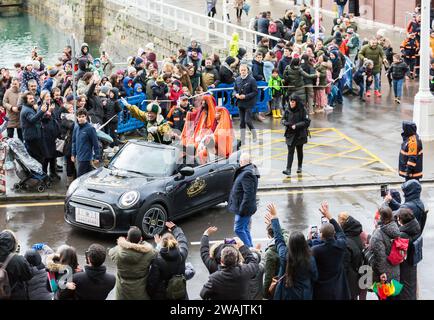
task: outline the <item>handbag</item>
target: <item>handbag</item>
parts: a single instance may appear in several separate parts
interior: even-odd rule
[[[64,153],[65,140],[61,139],[56,139],[55,144],[56,142],[56,151],[57,151],[62,154]]]
[[[286,277],[286,275],[284,275],[280,277],[276,276],[272,278],[272,281],[269,287],[268,291],[271,297],[274,297],[277,286],[280,282],[282,279]]]
[[[411,253],[409,256],[409,261],[412,266],[416,266],[423,258],[423,249],[422,251],[423,245],[423,240],[422,236],[419,236],[418,238],[411,243]]]

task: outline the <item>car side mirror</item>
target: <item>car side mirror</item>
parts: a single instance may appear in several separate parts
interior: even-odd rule
[[[193,168],[191,167],[186,167],[182,168],[179,172],[182,176],[186,177],[187,176],[193,176],[195,172]]]

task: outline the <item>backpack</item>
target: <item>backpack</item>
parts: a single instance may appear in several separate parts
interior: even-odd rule
[[[277,23],[275,21],[271,21],[269,22],[268,33],[271,34],[276,33],[278,30]]]
[[[186,280],[185,275],[182,274],[178,275],[173,275],[168,282],[166,290],[166,298],[170,300],[179,300],[185,298],[187,294],[186,285]]]
[[[10,298],[11,297],[12,289],[9,281],[9,277],[7,272],[6,269],[9,263],[15,254],[11,253],[10,253],[4,262],[0,264],[0,300],[5,300]]]
[[[409,244],[409,239],[405,239],[400,237],[396,237],[398,238],[393,239],[390,253],[386,260],[390,261],[388,262],[394,266],[398,265],[404,261],[407,257],[407,252]]]

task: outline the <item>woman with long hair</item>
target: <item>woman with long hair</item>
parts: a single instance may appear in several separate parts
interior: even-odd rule
[[[274,234],[275,242],[280,260],[280,269],[276,289],[274,295],[274,300],[312,300],[313,294],[313,285],[318,277],[318,272],[316,263],[304,235],[300,232],[292,232],[286,246],[277,215],[277,210],[273,203],[267,207],[268,212],[266,216],[267,223],[271,223]]]
[[[152,300],[166,300],[171,298],[171,296],[175,292],[170,292],[170,288],[169,284],[171,279],[175,276],[184,276],[186,267],[185,264],[188,253],[188,242],[181,228],[171,222],[167,222],[166,225],[169,231],[161,237],[157,235],[154,237],[157,244],[157,249],[160,248],[157,256],[153,261],[150,270],[147,282],[147,291]],[[180,300],[184,300],[189,299],[185,287],[185,291],[183,295],[173,299]]]

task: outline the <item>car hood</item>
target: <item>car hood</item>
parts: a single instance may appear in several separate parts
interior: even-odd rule
[[[161,183],[168,178],[162,177],[148,177],[138,174],[121,171],[117,171],[104,168],[99,168],[98,170],[94,171],[81,179],[79,188],[74,192],[74,196],[90,197],[89,192],[99,194],[118,196],[127,191],[136,190],[143,190],[143,186],[148,186],[152,184],[157,184]]]

